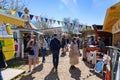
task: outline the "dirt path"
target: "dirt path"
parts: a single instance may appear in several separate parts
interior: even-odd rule
[[[64,56],[62,56],[60,55],[59,65],[58,69],[58,73],[55,73],[53,69],[52,59],[52,55],[46,56],[46,62],[43,64],[42,65],[40,61],[40,64],[33,70],[32,74],[28,74],[27,72],[28,70],[28,66],[24,67],[24,68],[26,71],[25,75],[23,76],[22,77],[20,80],[101,80],[103,79],[97,76],[91,72],[90,73],[90,69],[87,65],[89,64],[85,65],[87,64],[82,61],[82,57],[79,58],[80,62],[77,66],[76,64],[76,68],[75,70],[71,70],[70,67],[68,53]],[[41,62],[41,57],[40,60]]]

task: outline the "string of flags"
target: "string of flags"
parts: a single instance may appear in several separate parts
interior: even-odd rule
[[[85,26],[84,25],[71,23],[66,22],[58,20],[53,19],[49,19],[45,17],[45,18],[41,16],[37,16],[30,14],[29,17],[30,15],[30,20],[31,20],[35,17],[36,20],[39,20],[47,22],[45,23],[50,22],[50,24],[54,23],[53,24],[57,22],[58,25],[62,24],[60,25],[66,25],[64,26],[68,25],[71,25],[71,27],[75,27],[75,26],[79,28],[79,29],[83,29],[81,28]],[[20,18],[21,18],[24,13],[22,12],[17,11],[13,10],[10,10],[11,14],[12,15],[14,16],[16,12]],[[0,9],[4,10],[8,10],[10,9],[5,8],[1,6],[0,5]]]

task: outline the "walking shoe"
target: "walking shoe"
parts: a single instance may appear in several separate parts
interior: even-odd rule
[[[33,70],[29,70],[28,73],[31,73],[32,71]]]
[[[75,69],[76,68],[73,64],[70,68],[71,69]]]
[[[57,70],[58,69],[54,68],[54,72],[57,72]]]

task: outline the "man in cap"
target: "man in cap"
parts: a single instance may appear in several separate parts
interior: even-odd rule
[[[60,42],[57,38],[57,34],[54,34],[53,38],[50,43],[50,47],[53,57],[53,64],[55,72],[57,72],[57,69],[59,61],[59,56],[60,46]]]

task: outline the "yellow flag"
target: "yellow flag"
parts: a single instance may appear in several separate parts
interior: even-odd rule
[[[16,11],[15,10],[11,10],[11,15],[14,15]]]
[[[64,21],[61,21],[62,25],[64,25]]]

